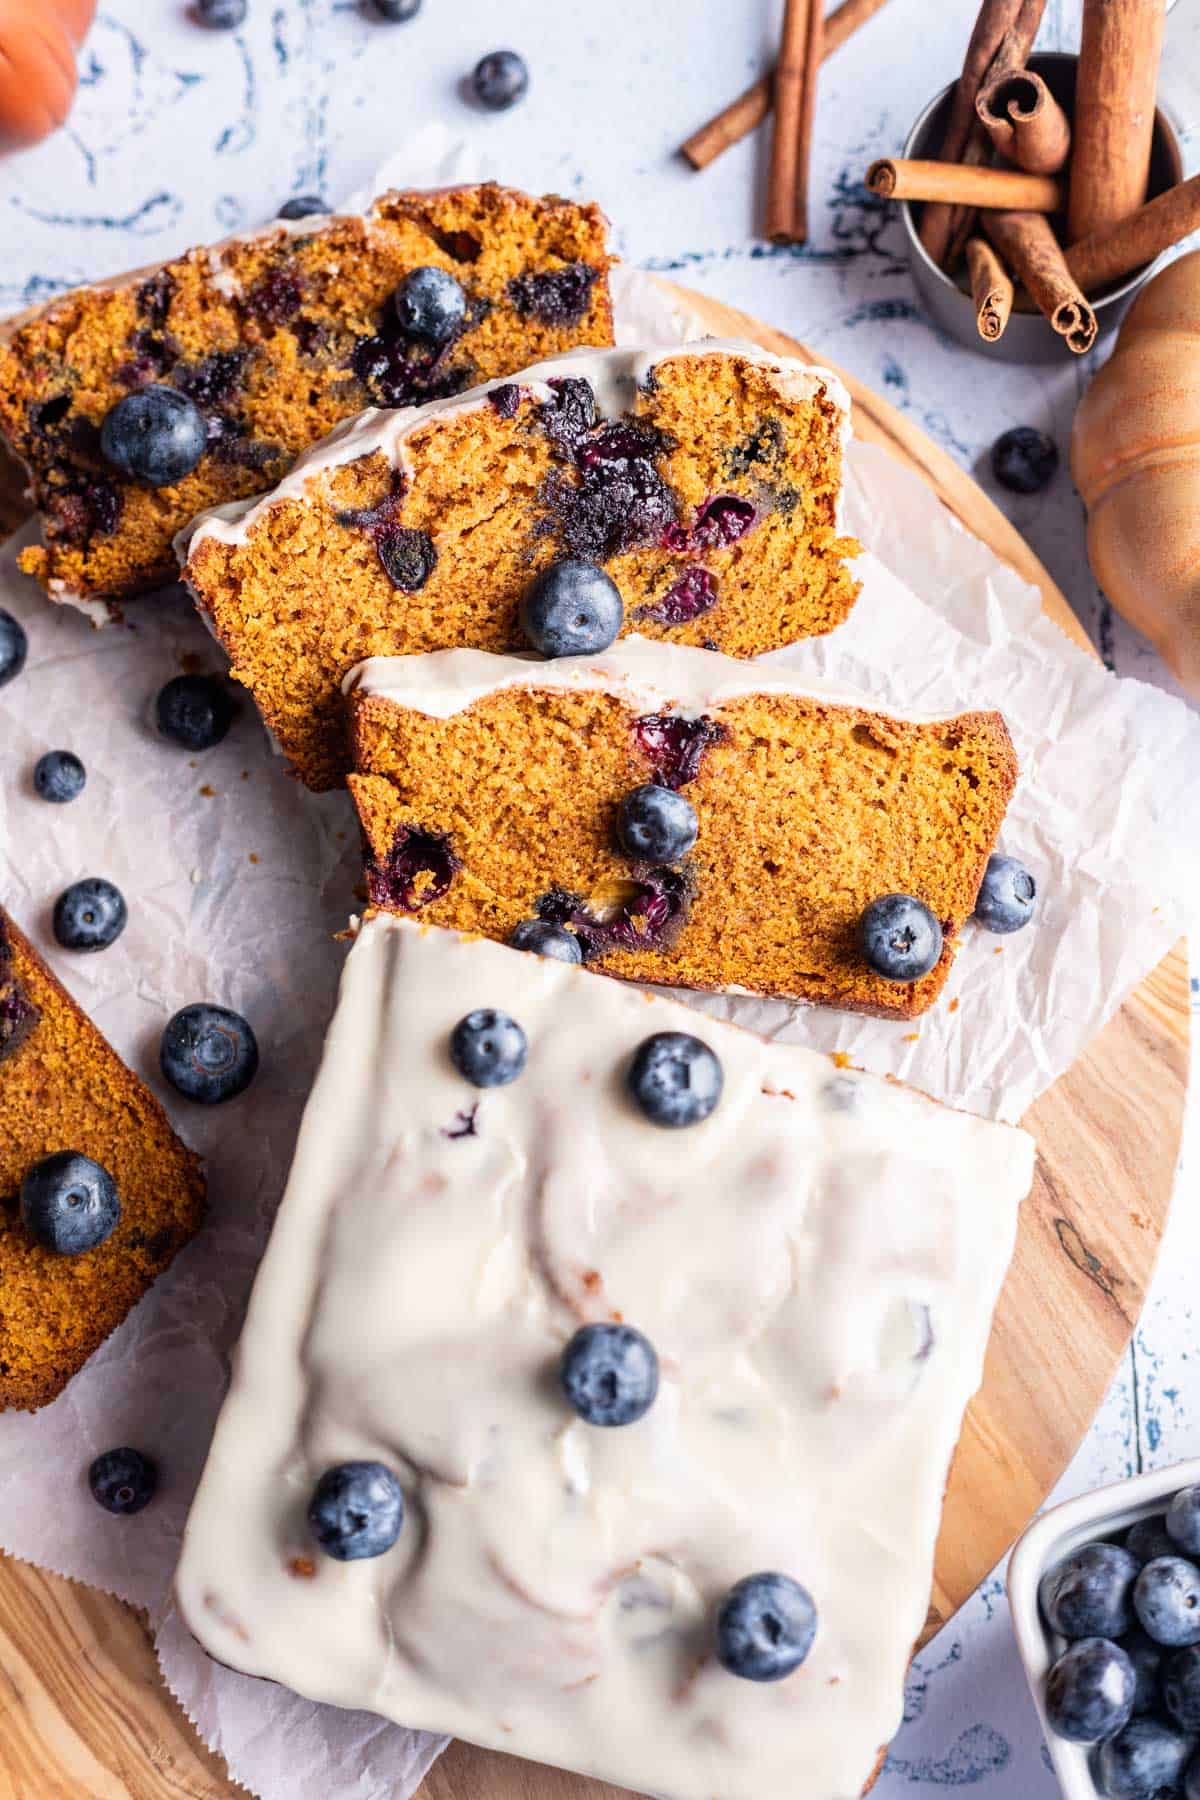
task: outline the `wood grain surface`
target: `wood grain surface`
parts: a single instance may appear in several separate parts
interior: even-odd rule
[[[970,1408],[949,1482],[926,1637],[970,1595],[1043,1500],[1084,1436],[1130,1337],[1149,1281],[1170,1202],[1183,1122],[1188,1061],[1188,987],[1185,948],[1181,943],[1134,993],[1074,1066],[1032,1108],[1024,1121],[1040,1145],[1034,1190],[1024,1207],[1016,1254],[998,1309],[982,1389]],[[6,1558],[0,1561],[0,1800],[210,1800],[241,1793],[162,1687],[145,1625],[121,1602]],[[1027,544],[968,475],[905,417],[851,377],[845,377],[853,397],[856,435],[883,447],[916,471],[963,523],[1041,591],[1046,611],[1081,645],[1088,642],[1069,606]],[[456,1743],[434,1767],[419,1800],[610,1800],[617,1789]],[[787,335],[689,291],[681,296],[715,334],[752,337],[766,347],[820,361]],[[15,524],[20,515],[12,485],[0,490],[0,523]]]

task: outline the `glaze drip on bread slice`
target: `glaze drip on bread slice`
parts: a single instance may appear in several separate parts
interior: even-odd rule
[[[204,508],[263,491],[279,479],[299,452],[365,406],[407,407],[575,347],[612,343],[606,222],[598,208],[551,196],[539,199],[491,183],[450,190],[386,193],[363,215],[307,217],[186,254],[154,269],[65,295],[0,327],[0,432],[28,469],[45,539],[21,558],[51,596],[80,603],[102,623],[107,599],[135,595],[175,579],[172,537]],[[110,407],[151,384],[170,386],[196,404],[203,418],[208,445],[193,471],[167,487],[148,487],[123,476],[100,450],[100,427]],[[451,274],[462,292],[463,310],[448,336],[436,342],[404,329],[391,297],[411,270],[433,267]]]
[[[205,1189],[199,1159],[176,1137],[159,1102],[118,1057],[8,917],[0,911],[0,1408],[34,1409],[54,1399],[199,1228],[204,1215]],[[63,1149],[79,1152],[102,1166],[115,1180],[121,1207],[120,1222],[107,1240],[81,1255],[61,1256],[33,1241],[21,1219],[16,1197],[31,1166]],[[5,1022],[16,1019],[18,1028],[5,1035]]]
[[[578,353],[420,412],[369,415],[310,452],[275,492],[251,507],[200,521],[187,544],[185,578],[276,738],[311,788],[338,785],[350,765],[338,690],[343,675],[360,659],[468,646],[499,652],[524,647],[518,608],[535,577],[568,559],[600,566],[620,591],[626,630],[748,657],[833,628],[847,616],[858,590],[847,561],[858,547],[840,531],[839,506],[849,403],[835,376],[742,344],[711,341],[675,349]]]
[[[366,838],[370,903],[501,940],[532,916],[555,921],[574,933],[586,961],[623,978],[713,990],[740,989],[896,1018],[914,1018],[938,998],[955,952],[955,936],[970,914],[1016,778],[1016,761],[1003,718],[993,711],[922,720],[886,713],[845,690],[808,688],[787,672],[634,637],[599,655],[540,662],[467,651],[367,662],[347,679],[356,769],[349,783]],[[939,960],[919,981],[889,981],[868,967],[858,941],[859,919],[870,902],[890,892],[913,895],[932,911],[944,934]],[[646,783],[675,790],[690,804],[697,828],[693,847],[675,860],[655,867],[624,851],[618,837],[621,803]]]

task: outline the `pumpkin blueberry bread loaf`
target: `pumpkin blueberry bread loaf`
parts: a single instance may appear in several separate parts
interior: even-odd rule
[[[990,1321],[1033,1172],[1033,1143],[1024,1132],[948,1110],[905,1086],[847,1070],[561,963],[376,914],[356,941],[185,1538],[175,1591],[185,1621],[214,1658],[309,1696],[555,1764],[673,1800],[828,1800],[862,1791],[901,1719],[905,1670],[927,1612],[943,1489],[965,1406],[980,1381]]]
[[[537,662],[467,651],[368,661],[347,678],[357,773],[349,779],[368,847],[367,887],[371,904],[502,939],[537,922],[558,928],[559,950],[626,978],[706,989],[737,988],[900,1018],[916,1016],[934,1002],[948,974],[956,933],[970,914],[1016,778],[1015,756],[1001,715],[981,712],[924,720],[889,715],[842,689],[809,689],[788,672],[633,636],[602,655]]]
[[[176,1137],[159,1103],[117,1056],[8,918],[0,911],[0,1405],[31,1411],[54,1398],[201,1226],[206,1191],[199,1161]]]
[[[310,787],[339,783],[348,765],[338,687],[349,666],[366,657],[470,646],[499,652],[531,644],[547,653],[602,648],[621,628],[748,657],[838,625],[858,591],[844,559],[858,548],[839,532],[838,509],[849,402],[835,377],[745,345],[709,341],[671,350],[580,353],[416,413],[368,415],[310,452],[275,493],[245,509],[200,521],[187,550],[186,579],[273,732]]]
[[[487,185],[450,190],[386,194],[363,216],[307,217],[183,256],[139,277],[79,290],[6,324],[0,337],[0,430],[28,470],[46,541],[21,559],[52,596],[85,605],[102,620],[104,598],[134,595],[176,578],[172,538],[199,510],[271,487],[303,449],[364,406],[400,407],[446,394],[580,344],[611,344],[605,220],[597,208]]]

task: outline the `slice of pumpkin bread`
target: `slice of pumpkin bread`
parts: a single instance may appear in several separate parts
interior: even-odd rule
[[[969,916],[1017,776],[1005,721],[993,711],[936,719],[895,716],[846,691],[809,689],[787,672],[634,637],[599,655],[538,662],[465,651],[366,662],[347,679],[357,773],[349,781],[367,841],[367,894],[373,906],[420,915],[430,923],[520,943],[532,920],[559,927],[557,949],[624,978],[711,990],[739,989],[898,1018],[918,1016],[936,999],[948,974],[958,931]],[[864,931],[869,908],[887,895],[909,902],[881,952]]]
[[[858,547],[839,530],[839,503],[849,402],[835,376],[742,344],[709,341],[673,349],[576,353],[449,402],[406,413],[370,414],[310,451],[274,493],[250,507],[199,521],[186,552],[186,579],[281,746],[311,788],[339,784],[349,765],[338,684],[361,658],[470,646],[499,652],[524,646],[522,602],[536,584],[578,569],[611,599],[608,641],[623,629],[748,657],[838,625],[858,592],[846,560]]]
[[[199,1159],[177,1138],[159,1102],[118,1057],[4,912],[0,909],[0,1407],[32,1410],[52,1401],[200,1227],[205,1209],[205,1186]],[[64,1150],[92,1160],[115,1184],[120,1216],[108,1236],[83,1253],[63,1253],[36,1239],[19,1203],[22,1187],[34,1166]]]
[[[434,192],[388,192],[363,215],[308,217],[190,252],[151,270],[69,293],[0,327],[0,431],[28,470],[45,540],[21,559],[52,597],[79,603],[103,621],[107,598],[134,595],[175,579],[172,537],[202,509],[271,487],[301,451],[364,406],[407,407],[577,346],[612,343],[606,221],[598,208],[551,196],[539,199],[491,183]],[[114,440],[102,428],[119,402],[167,389],[169,467],[156,466],[153,486],[113,460]],[[425,284],[406,285],[417,269]],[[128,441],[139,421],[126,418]]]

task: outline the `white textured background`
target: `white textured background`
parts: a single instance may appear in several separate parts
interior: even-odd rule
[[[317,190],[334,199],[366,180],[398,136],[434,120],[480,143],[513,183],[600,199],[611,215],[623,253],[767,318],[844,364],[902,408],[992,491],[1062,584],[1110,667],[1167,683],[1153,651],[1113,616],[1088,575],[1081,508],[1064,467],[1046,494],[1021,501],[992,489],[986,451],[1001,429],[1024,422],[1049,430],[1065,455],[1074,403],[1091,375],[1090,359],[1046,371],[988,364],[942,339],[921,318],[904,263],[898,226],[860,186],[869,159],[898,150],[916,111],[957,70],[976,0],[895,0],[824,68],[816,127],[811,244],[797,252],[756,241],[766,146],[748,141],[698,177],[671,155],[675,144],[758,73],[778,28],[773,0],[572,0],[427,0],[417,21],[393,28],[369,21],[354,0],[252,0],[249,26],[235,35],[198,31],[176,0],[114,0],[103,8],[83,54],[81,95],[69,129],[48,145],[0,163],[0,311],[265,219],[288,193]],[[876,1791],[881,1799],[973,1786],[985,1800],[1049,1800],[1056,1792],[1021,1678],[999,1578],[991,1580],[914,1665],[905,1725]],[[1063,1494],[1200,1451],[1200,1395],[1191,1301],[1200,1240],[1196,1148],[1184,1164],[1158,1280],[1121,1373],[1062,1488]],[[526,103],[509,115],[487,118],[465,107],[458,84],[480,54],[504,45],[524,52],[534,80]],[[1168,97],[1181,125],[1200,126],[1200,0],[1180,0],[1169,24]],[[1042,44],[1072,48],[1078,0],[1049,0]],[[1189,171],[1200,163],[1200,135],[1185,140]]]

